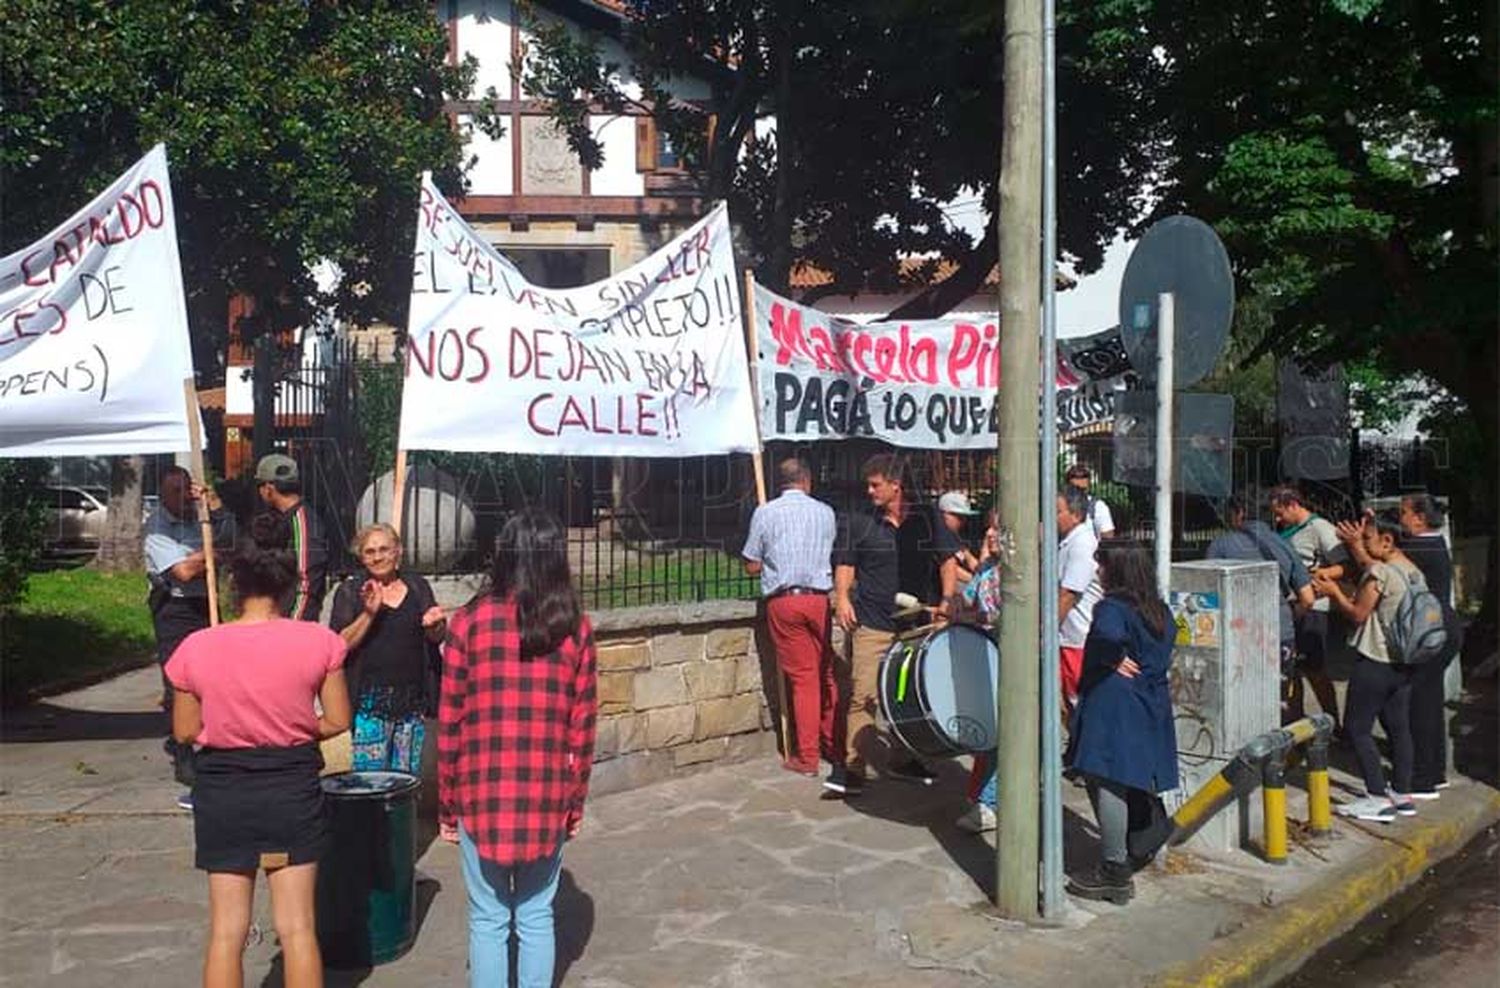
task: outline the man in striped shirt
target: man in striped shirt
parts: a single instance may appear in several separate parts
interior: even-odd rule
[[[836,528],[833,508],[809,496],[812,475],[804,461],[790,457],[777,466],[781,495],[756,509],[742,553],[748,573],[760,576],[769,632],[779,668],[791,684],[790,703],[796,751],[786,751],[786,768],[814,778],[818,772],[820,750],[835,763],[842,762],[843,739],[835,737],[838,688],[834,673],[830,637],[829,593],[832,588],[831,554]]]
[[[298,465],[290,456],[272,453],[260,458],[254,474],[258,495],[268,509],[285,517],[289,524],[292,540],[291,545],[298,562],[298,580],[280,602],[283,615],[296,620],[320,621],[325,590],[328,556],[326,540],[321,523],[316,514],[302,499]]]

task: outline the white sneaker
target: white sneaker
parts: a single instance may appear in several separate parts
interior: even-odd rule
[[[961,830],[974,834],[979,834],[996,830],[997,826],[997,816],[994,810],[982,803],[976,803],[955,821],[955,825]]]
[[[1431,790],[1415,790],[1406,797],[1415,801],[1437,801],[1440,797],[1440,792],[1435,788]]]
[[[1386,823],[1393,822],[1397,814],[1396,807],[1388,797],[1365,796],[1347,803],[1339,804],[1336,808],[1337,813],[1342,816],[1362,820]]]
[[[1397,815],[1402,816],[1413,817],[1417,815],[1417,808],[1411,795],[1403,794],[1392,794],[1391,801]]]

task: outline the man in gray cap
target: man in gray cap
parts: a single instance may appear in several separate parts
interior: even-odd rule
[[[979,513],[972,506],[967,494],[960,491],[948,491],[941,495],[937,502],[937,509],[945,529],[950,532],[957,545],[952,551],[952,557],[958,561],[958,582],[962,584],[967,582],[978,567],[979,560],[963,543],[964,531],[970,519]],[[939,559],[939,566],[944,561]]]
[[[320,520],[302,499],[299,469],[295,460],[283,454],[273,453],[260,458],[254,476],[258,495],[265,506],[287,520],[291,534],[291,548],[297,557],[299,578],[296,584],[281,600],[282,613],[291,619],[319,621],[325,591],[328,556],[326,540]]]

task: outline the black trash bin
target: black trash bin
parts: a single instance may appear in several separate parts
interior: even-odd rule
[[[419,778],[403,772],[342,772],[321,779],[331,818],[330,848],[320,861],[317,884],[317,932],[324,965],[336,968],[363,968],[390,961],[407,951],[415,938],[415,899],[414,860]]]

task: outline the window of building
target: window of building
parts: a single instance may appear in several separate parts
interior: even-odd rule
[[[610,273],[610,249],[606,247],[517,247],[496,243],[497,248],[515,263],[527,281],[539,287],[557,289],[574,288],[606,279]]]
[[[674,147],[670,137],[666,130],[659,128],[656,131],[656,168],[664,170],[683,168],[683,162],[679,151]]]

